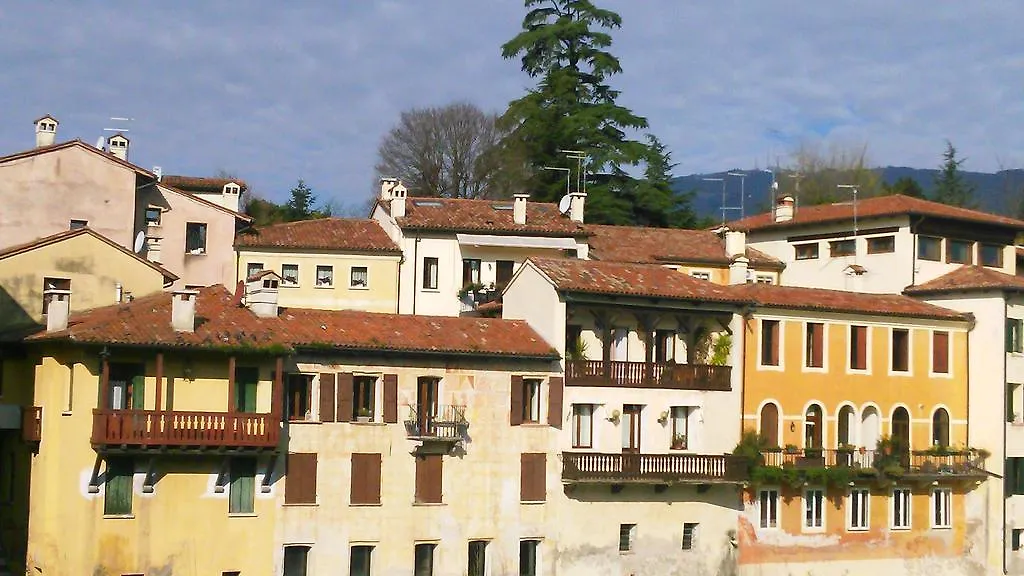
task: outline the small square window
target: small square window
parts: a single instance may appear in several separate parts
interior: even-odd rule
[[[710,281],[710,273],[705,271],[691,271],[690,276],[701,280]]]
[[[774,284],[774,279],[772,276],[764,275],[757,275],[756,278],[756,283],[761,284],[766,284],[770,285]]]
[[[159,225],[161,221],[162,212],[160,208],[156,207],[148,207],[145,211],[145,221],[147,225]]]
[[[187,254],[198,255],[206,253],[207,223],[202,223],[190,222],[186,224],[186,245],[185,250]]]
[[[321,266],[316,266],[316,287],[329,287],[333,286],[333,266]]]
[[[796,259],[799,260],[818,259],[819,255],[819,243],[809,243],[807,244],[802,244],[794,245]]]
[[[283,264],[281,276],[285,285],[297,286],[299,282],[299,268],[297,264]]]
[[[89,221],[85,220],[81,220],[74,219],[70,220],[69,230],[75,230],[87,227]]]
[[[941,238],[925,236],[919,236],[917,240],[918,244],[918,258],[922,260],[937,261],[941,260]]]
[[[895,252],[895,237],[890,235],[891,236],[884,236],[868,238],[867,241],[867,253],[872,254],[891,253]]]
[[[352,267],[350,273],[350,288],[368,288],[368,271],[367,267]]]
[[[1021,551],[1021,537],[1024,533],[1024,529],[1012,529],[1012,551]]]
[[[987,267],[992,267],[1001,268],[1003,265],[1003,246],[990,244],[982,244],[979,251],[980,264]]]
[[[696,540],[698,524],[696,523],[684,523],[683,527],[682,542],[681,546],[683,550],[690,550],[694,548],[695,540]]]
[[[257,262],[251,262],[247,264],[246,271],[246,278],[249,279],[264,269],[264,264]]]
[[[627,552],[632,551],[635,543],[636,529],[636,524],[620,524],[619,541],[619,552]]]
[[[961,240],[953,240],[951,239],[947,241],[947,263],[970,264],[972,263],[973,242]]]
[[[856,241],[853,239],[849,239],[845,240],[839,240],[830,242],[830,257],[840,257],[851,256],[856,253]]]

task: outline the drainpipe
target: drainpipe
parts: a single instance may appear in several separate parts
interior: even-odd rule
[[[1002,327],[1002,340],[1004,351],[1002,355],[1003,363],[1002,394],[1002,412],[1000,420],[1002,421],[1002,441],[1001,452],[1003,467],[1002,496],[1001,503],[1002,519],[1000,532],[1002,536],[1001,541],[1001,548],[1002,574],[1008,574],[1006,546],[1007,534],[1006,530],[1007,516],[1006,472],[1006,455],[1007,437],[1005,417],[1007,412],[1006,400],[1007,374],[1007,355],[1005,350],[1006,336],[1006,319],[1008,315],[1007,293],[1003,292],[1004,308]],[[970,379],[968,370],[968,390],[970,390]],[[968,413],[968,427],[970,422],[969,411]],[[968,340],[968,354],[970,349]]]
[[[398,262],[396,274],[396,303],[395,314],[400,314],[401,290],[401,268],[405,261],[405,257],[403,253]]]
[[[411,314],[416,315],[416,294],[417,292],[415,287],[417,283],[418,269],[418,246],[420,242],[420,237],[417,236],[414,244],[413,267],[413,281],[412,290],[413,296],[412,309]]]

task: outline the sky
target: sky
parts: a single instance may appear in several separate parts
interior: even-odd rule
[[[331,2],[230,1],[114,2],[95,0],[11,0],[0,5],[0,155],[34,146],[33,120],[47,113],[59,119],[58,141],[78,138],[94,144],[107,128],[129,128],[130,160],[146,168],[160,166],[165,174],[214,175],[225,172],[245,179],[257,194],[280,201],[301,177],[320,197],[344,207],[360,207],[376,189],[376,147],[403,110],[467,101],[497,113],[535,84],[514,61],[502,59],[499,46],[518,32],[525,10],[520,0],[346,0]],[[650,130],[669,146],[679,175],[788,164],[799,146],[846,149],[865,145],[872,164],[936,168],[947,139],[955,144],[968,170],[985,171],[1024,167],[1024,49],[1019,34],[1024,8],[1021,0],[829,0],[596,0],[599,6],[620,12],[623,22],[611,49],[624,68],[610,83],[622,93],[618,102],[650,120]]]

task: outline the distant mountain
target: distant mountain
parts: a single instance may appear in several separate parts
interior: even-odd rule
[[[723,193],[722,182],[716,179],[725,179],[726,188],[725,203],[726,209],[725,220],[732,220],[740,217],[741,178],[724,172],[706,174],[695,174],[673,178],[672,185],[676,191],[696,191],[693,204],[699,217],[710,217],[717,221],[722,219]],[[1001,170],[995,173],[963,172],[964,178],[976,186],[975,197],[980,209],[993,213],[1016,216],[1018,197],[1024,188],[1024,169]],[[743,212],[748,215],[767,211],[770,199],[771,174],[762,170],[737,170],[734,174],[742,173],[746,175],[742,180],[746,199]],[[883,181],[890,184],[903,177],[910,177],[917,181],[927,194],[931,193],[938,170],[888,166],[875,169],[880,174]],[[791,189],[791,179],[782,174],[786,182],[779,181],[783,190]]]

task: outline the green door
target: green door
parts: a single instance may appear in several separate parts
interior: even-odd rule
[[[258,368],[246,367],[236,368],[235,381],[235,410],[239,412],[250,413],[256,412],[256,400],[259,376]]]

